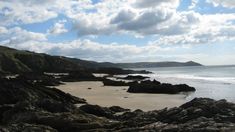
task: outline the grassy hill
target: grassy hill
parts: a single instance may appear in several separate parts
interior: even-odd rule
[[[17,50],[1,46],[0,47],[0,72],[5,73],[12,73],[31,72],[62,72],[71,71],[82,70],[85,68],[84,67],[77,63],[76,63],[65,57],[53,56],[25,51]]]
[[[70,58],[59,56],[53,56],[45,54],[30,52],[28,51],[18,50],[6,47],[0,46],[0,73],[12,73],[33,72],[65,72],[78,71],[91,70],[102,68],[108,68],[112,67],[119,68],[136,68],[157,67],[182,66],[198,66],[202,65],[195,62],[192,62],[192,61],[184,63],[176,62],[151,62],[129,63],[116,63],[104,62],[100,63],[93,61],[88,61],[74,58]]]

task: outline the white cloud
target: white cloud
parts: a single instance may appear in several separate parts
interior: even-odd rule
[[[4,44],[5,43],[18,44],[29,41],[37,41],[41,42],[43,41],[47,41],[47,38],[45,34],[32,32],[25,30],[19,27],[15,27],[13,28],[7,29],[0,37],[2,41],[0,41],[0,43]]]
[[[135,18],[136,17],[136,13],[130,9],[126,10],[121,10],[113,19],[112,17],[111,24],[121,23],[122,22],[126,22],[131,20]]]
[[[91,9],[93,8],[92,1],[90,0],[0,0],[0,12],[1,18],[0,25],[21,24],[21,23],[26,24],[42,22],[44,22],[50,19],[55,18],[60,14],[64,14],[69,17],[72,17],[81,12],[83,12],[86,10]]]
[[[136,0],[134,4],[134,6],[141,8],[146,8],[159,6],[170,7],[175,8],[179,6],[180,0]]]
[[[63,20],[61,21],[60,21],[54,24],[53,27],[50,28],[47,32],[50,34],[55,35],[62,34],[68,32],[68,30],[66,29],[64,24],[68,21],[67,20]]]
[[[194,9],[199,1],[200,0],[191,0],[191,4],[188,8],[190,9]]]
[[[230,22],[235,19],[235,14],[220,14],[208,15],[204,15],[194,14],[199,16],[195,18],[199,18],[198,19],[194,19],[194,17],[188,21],[192,21],[190,23],[196,22],[196,24],[192,25],[190,30],[188,30],[186,34],[179,34],[172,36],[162,36],[157,40],[153,42],[150,42],[158,45],[167,44],[165,45],[177,44],[181,45],[182,44],[205,44],[218,42],[222,42],[228,40],[235,40],[235,25]]]
[[[74,23],[74,27],[77,31],[79,36],[92,35],[128,34],[141,37],[151,35],[159,37],[163,40],[169,36],[172,36],[172,39],[179,38],[185,40],[186,36],[190,36],[190,39],[195,39],[199,42],[201,41],[205,41],[205,37],[198,37],[206,34],[210,37],[215,37],[212,31],[217,30],[219,26],[221,32],[223,30],[221,24],[224,25],[231,26],[227,20],[228,15],[234,20],[233,14],[213,14],[221,18],[211,17],[214,15],[204,15],[197,13],[194,11],[176,11],[180,3],[180,0],[132,0],[134,1],[126,0],[103,0],[94,5],[91,0],[44,0],[40,1],[34,0],[29,1],[19,0],[0,0],[0,12],[3,16],[0,21],[0,25],[5,25],[21,23],[29,23],[42,22],[55,17],[59,14],[63,14],[68,17],[71,18]],[[48,33],[57,35],[69,31],[64,27],[64,23],[59,22],[49,29],[48,28]],[[208,2],[233,6],[232,0],[227,1],[213,0],[207,0]],[[198,0],[191,0],[192,5],[188,8],[192,8],[197,5]],[[221,16],[226,16],[226,18],[222,18]],[[221,38],[226,35],[224,33],[223,36],[218,38]],[[202,38],[202,40],[198,40],[196,39]]]
[[[124,61],[128,62],[137,60],[141,61],[140,58],[145,59],[149,59],[150,56],[153,60],[153,58],[158,59],[159,56],[155,54],[165,51],[169,51],[172,49],[166,48],[162,48],[158,46],[152,45],[138,46],[125,44],[119,45],[121,44],[110,44],[108,45],[90,41],[91,40],[75,40],[70,42],[58,43],[52,43],[44,41],[38,41],[31,40],[27,41],[24,41],[16,43],[9,41],[11,42],[4,43],[0,42],[1,45],[8,46],[14,48],[25,50],[28,50],[41,53],[47,53],[55,55],[59,55],[71,57],[76,57],[78,58],[91,60],[102,61],[122,62]]]
[[[40,52],[69,56],[102,61],[119,61],[152,60],[157,60],[162,58],[161,51],[170,50],[167,48],[162,48],[159,46],[173,44],[177,45],[196,44],[203,44],[226,41],[227,40],[235,40],[235,25],[234,27],[235,13],[230,13],[224,14],[220,13],[214,14],[201,14],[192,10],[197,4],[198,0],[191,0],[190,10],[183,11],[178,9],[181,0],[103,0],[94,5],[91,0],[44,0],[40,1],[36,0],[27,1],[23,0],[0,0],[0,12],[1,18],[0,25],[0,43],[3,45]],[[44,22],[59,15],[60,14],[64,15],[74,23],[74,27],[79,36],[96,35],[126,34],[136,36],[145,37],[150,36],[157,39],[144,46],[139,46],[123,44],[103,44],[86,40],[76,40],[65,43],[52,43],[47,40],[48,34],[52,34],[56,35],[64,33],[69,31],[64,27],[65,22],[60,21],[56,23],[49,29],[47,34],[31,32],[18,27],[6,29],[15,24],[27,24],[31,23]],[[234,7],[233,0],[208,0],[206,1],[212,3],[216,6],[221,5],[225,7]]]
[[[31,23],[42,22],[48,20],[48,19],[57,17],[57,13],[54,11],[52,11],[48,5],[52,4],[53,1],[52,0],[46,1],[40,1],[40,2],[35,0],[31,1],[15,0],[11,0],[7,1],[5,0],[1,0],[0,3],[0,8],[1,20],[0,24],[3,25],[15,24],[22,23]]]
[[[205,0],[209,3],[211,3],[215,6],[219,6],[220,5],[224,7],[233,8],[235,8],[235,1],[233,0]]]
[[[148,30],[150,27],[151,29],[159,24],[168,20],[172,17],[173,13],[171,10],[163,9],[157,9],[155,10],[140,12],[137,17],[127,20],[123,21],[118,24],[118,27],[121,29],[128,30],[140,32],[149,32],[145,30]]]
[[[79,36],[88,35],[106,35],[123,33],[132,34],[135,36],[156,35],[174,35],[187,33],[192,27],[195,23],[199,16],[197,13],[187,12],[189,13],[183,12],[184,13],[178,12],[176,8],[179,4],[179,0],[155,1],[132,1],[124,0],[120,2],[116,1],[118,0],[112,1],[105,0],[98,4],[93,7],[96,11],[91,13],[89,12],[82,12],[75,15],[70,15],[77,21],[75,27],[78,32]],[[143,8],[138,7],[143,4]],[[147,4],[152,3],[149,5]],[[135,6],[140,5],[137,7]]]
[[[4,34],[7,33],[8,30],[4,27],[1,27],[0,25],[0,34]]]

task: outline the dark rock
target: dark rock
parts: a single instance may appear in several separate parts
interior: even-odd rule
[[[26,81],[34,85],[49,86],[57,86],[63,84],[60,81],[53,76],[42,74],[44,73],[37,73],[29,72],[25,72],[27,73],[22,73],[17,76],[16,79],[19,81]]]
[[[105,87],[106,86],[129,86],[129,83],[127,83],[123,81],[116,81],[108,79],[105,79],[105,77],[102,81]]]
[[[76,108],[75,107],[73,104],[64,102],[56,101],[48,99],[43,99],[38,101],[34,104],[38,107],[44,110],[55,113],[58,112],[64,112],[71,111]]]
[[[0,123],[2,121],[4,113],[10,110],[15,106],[13,105],[0,105]]]
[[[149,77],[139,75],[135,76],[129,75],[123,78],[119,78],[121,79],[130,80],[143,80],[149,78]]]
[[[49,88],[42,86],[34,85],[26,81],[17,79],[0,79],[0,105],[7,104],[15,104],[19,102],[25,101],[36,102],[42,102],[38,104],[42,104],[47,102],[43,101],[44,100],[49,100],[53,102],[59,102],[63,104],[68,104],[81,103],[85,103],[85,100],[83,99],[78,98],[65,93],[57,89],[53,88]],[[43,105],[46,106],[48,105]]]
[[[126,70],[119,68],[100,68],[93,70],[93,73],[104,73],[112,75],[117,75],[132,74],[150,74],[151,72],[144,70],[138,71],[130,70]]]
[[[119,112],[123,112],[130,111],[130,109],[126,109],[119,106],[113,106],[108,108],[110,109],[110,110],[116,113]]]
[[[109,107],[103,107],[96,105],[92,105],[86,104],[78,108],[74,106],[74,104],[81,103],[85,103],[85,100],[72,96],[54,88],[49,88],[42,85],[34,85],[26,80],[20,79],[4,79],[0,78],[0,131],[6,132],[31,131],[59,132],[94,131],[180,131],[182,132],[187,131],[191,132],[212,131],[224,131],[226,132],[235,131],[235,104],[227,102],[226,100],[221,100],[217,101],[206,98],[196,98],[178,107],[167,109],[157,110],[146,112],[140,110],[136,110],[132,112],[128,110],[117,106]],[[164,85],[157,81],[143,81],[139,84],[146,86],[150,83],[152,85]],[[167,86],[183,87],[184,91],[187,86],[183,85],[177,85],[163,84]],[[137,82],[132,83],[136,84]]]
[[[138,111],[131,112],[127,112],[117,118],[125,121],[122,126],[121,131],[190,131],[194,132],[203,131],[227,131],[225,132],[235,131],[235,104],[230,103],[223,100],[216,101],[211,99],[205,98],[197,98],[179,107],[168,109],[159,110],[146,112]]]
[[[0,126],[0,131],[3,132],[58,132],[57,130],[52,128],[52,127],[41,125],[30,124],[24,123],[20,123],[18,124],[12,124],[5,126]]]
[[[90,71],[85,71],[85,70],[83,71],[76,71],[70,72],[67,76],[63,76],[59,79],[62,81],[65,82],[69,82],[84,81],[95,81],[100,80],[94,76]]]
[[[132,83],[127,91],[127,92],[134,93],[158,93],[173,94],[177,94],[181,92],[188,92],[195,91],[196,89],[185,84],[171,85],[173,84],[163,83],[161,85],[161,83],[155,80],[153,81],[148,80],[146,81],[142,81],[139,83]]]
[[[114,115],[113,115],[115,112],[111,110],[110,109],[105,107],[101,107],[97,105],[93,105],[87,104],[88,105],[83,105],[79,107],[79,109],[87,113],[102,117],[113,118]]]

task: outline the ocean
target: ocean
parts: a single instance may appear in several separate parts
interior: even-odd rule
[[[232,102],[235,102],[235,66],[193,66],[191,67],[172,67],[150,68],[144,68],[144,70],[152,71],[155,74],[150,74],[151,79],[155,79],[163,83],[181,84],[183,83],[187,84],[196,88],[196,92],[192,93],[187,93],[186,98],[188,100],[190,100],[196,97],[206,97],[218,100],[221,99],[225,99]]]

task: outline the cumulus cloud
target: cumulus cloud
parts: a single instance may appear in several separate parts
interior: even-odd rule
[[[111,24],[115,24],[129,21],[134,19],[136,15],[135,12],[129,9],[130,10],[121,10],[113,19],[112,17]]]
[[[191,9],[195,8],[197,4],[199,1],[197,0],[191,0],[191,5],[187,8]]]
[[[11,42],[5,43],[0,42],[0,44],[6,46],[19,49],[32,51],[42,53],[47,53],[55,55],[59,55],[84,59],[100,61],[111,61],[115,62],[130,61],[134,61],[138,59],[140,57],[144,60],[148,59],[151,55],[153,59],[153,54],[159,53],[163,51],[170,51],[170,49],[168,48],[162,48],[158,46],[151,45],[147,45],[139,47],[134,45],[122,44],[123,45],[115,44],[116,43],[107,45],[95,42],[88,40],[78,40],[80,39],[72,41],[61,43],[53,43],[42,41],[38,41],[32,40],[26,41],[19,43],[15,43]],[[159,57],[154,55],[155,59]]]
[[[61,21],[60,21],[54,24],[53,27],[52,27],[47,31],[49,34],[56,35],[62,34],[68,32],[68,30],[66,29],[64,24],[68,21],[67,20],[63,20]]]
[[[4,34],[7,33],[8,30],[4,27],[1,27],[0,25],[0,34]]]
[[[235,17],[234,13],[201,14],[193,10],[200,0],[191,0],[191,5],[185,11],[179,10],[180,0],[102,0],[95,4],[90,0],[32,0],[28,1],[22,0],[0,0],[0,15],[1,19],[0,24],[0,44],[17,48],[60,55],[62,55],[102,61],[111,61],[118,58],[118,61],[132,61],[138,58],[147,59],[160,58],[160,52],[168,49],[160,47],[163,45],[176,44],[174,45],[197,44],[204,44],[218,42],[228,40],[235,40],[235,30],[234,23]],[[144,46],[139,46],[124,44],[104,44],[87,40],[82,40],[85,36],[70,42],[56,44],[49,41],[47,34],[57,35],[69,32],[65,27],[65,22],[61,21],[56,22],[53,26],[48,29],[46,34],[33,32],[20,28],[21,24],[29,24],[41,22],[45,22],[60,15],[60,14],[73,23],[74,30],[77,30],[78,36],[101,35],[106,35],[127,34],[131,36],[152,37],[155,41],[150,42]],[[220,5],[226,7],[233,8],[235,4],[232,0],[206,0],[216,6]]]
[[[44,22],[50,19],[55,18],[60,14],[63,14],[69,17],[77,16],[75,15],[79,13],[79,12],[83,12],[86,10],[91,9],[93,8],[92,1],[90,0],[39,0],[0,0],[0,12],[1,18],[0,25],[19,24],[26,24]]]
[[[192,28],[199,20],[200,14],[192,11],[188,12],[178,12],[176,8],[179,4],[179,0],[149,1],[131,1],[133,2],[123,0],[122,2],[116,2],[110,3],[110,1],[103,1],[97,5],[92,7],[98,11],[92,12],[80,13],[76,14],[76,19],[75,28],[78,32],[79,36],[90,35],[106,35],[124,33],[131,34],[135,36],[156,35],[175,35],[188,33]],[[136,7],[138,5],[143,5],[144,8]],[[108,6],[112,5],[112,9]]]
[[[224,7],[233,8],[235,8],[235,1],[233,0],[207,0],[208,3],[211,3],[215,6],[219,6],[220,5]]]
[[[0,35],[1,41],[2,39],[1,44],[9,43],[14,44],[19,44],[25,42],[31,41],[32,40],[41,42],[43,41],[47,41],[47,36],[45,34],[32,32],[25,30],[19,27],[13,27],[15,28],[6,29],[6,31]]]
[[[139,16],[134,19],[129,19],[129,21],[121,21],[123,22],[118,25],[119,28],[127,30],[135,30],[137,31],[141,29],[144,29],[152,27],[162,22],[166,21],[171,18],[172,14],[172,12],[168,10],[162,10],[158,9],[158,10],[147,11],[139,14]]]
[[[235,15],[233,14],[217,14],[213,15],[207,15],[201,16],[199,23],[193,26],[193,28],[186,34],[177,35],[173,36],[163,36],[159,38],[160,39],[151,43],[153,43],[158,45],[167,44],[165,45],[176,44],[180,45],[185,44],[205,44],[218,42],[222,42],[228,40],[235,40],[235,27],[230,21],[235,19]]]
[[[39,1],[34,0],[30,1],[16,0],[1,0],[0,3],[0,10],[1,20],[0,24],[3,25],[15,24],[22,23],[29,23],[42,22],[48,20],[48,19],[57,17],[57,14],[54,10],[53,12],[50,8],[52,7],[48,7],[48,3],[49,5],[53,2],[52,0],[46,1],[40,1],[40,5],[39,2]]]
[[[113,61],[117,62],[126,61],[133,61],[140,57],[146,56],[145,57],[146,60],[148,56],[151,56],[162,51],[167,51],[171,49],[167,48],[162,48],[158,46],[152,45],[139,46],[127,44],[118,44],[114,43],[110,44],[104,44],[88,40],[84,40],[78,39],[73,41],[60,43],[56,43],[48,42],[45,34],[28,31],[23,29],[19,27],[12,27],[14,28],[4,29],[5,31],[1,33],[0,38],[1,38],[0,45],[6,46],[18,49],[27,50],[42,53],[46,53],[56,55],[60,55],[64,56],[80,58],[84,59],[102,61]]]
[[[141,8],[146,8],[160,6],[164,6],[171,7],[175,8],[178,7],[180,1],[178,0],[136,0],[136,3],[135,1],[134,6]]]

